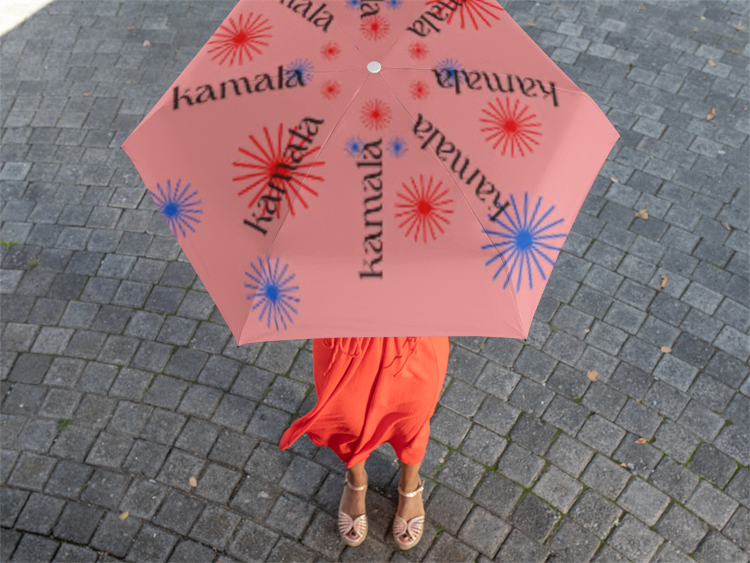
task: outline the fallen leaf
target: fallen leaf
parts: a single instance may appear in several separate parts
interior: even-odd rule
[[[149,46],[151,45],[149,40],[144,40],[143,45],[143,46],[147,47],[151,47]]]
[[[698,28],[693,28],[692,31],[693,33],[698,32]]]
[[[193,487],[197,487],[197,481],[194,477],[190,477],[189,481],[191,486]]]
[[[619,183],[619,181],[615,178],[611,176],[610,179],[612,182]]]
[[[589,331],[591,330],[587,328],[586,330],[585,328],[585,333],[591,332]]]
[[[625,463],[621,463],[620,466],[623,467],[627,468],[627,464]]]
[[[640,444],[642,444],[647,443],[647,439],[643,438],[638,438],[635,443]]]
[[[737,50],[732,50],[730,51],[732,54],[736,54],[735,55],[739,54],[739,51]]]
[[[124,511],[119,517],[120,520],[125,520],[129,515],[129,511]]]
[[[128,81],[127,79],[126,84],[130,84],[133,82],[129,80]]]
[[[87,93],[82,94],[86,97],[90,96],[92,94],[89,92]]]
[[[722,221],[721,223],[723,227],[730,231],[731,231],[731,227],[730,226],[726,221]]]
[[[484,349],[484,345],[486,344],[482,343],[481,343],[479,347],[479,351],[482,351]]]
[[[702,15],[700,16],[701,20],[706,20],[706,17]]]
[[[597,380],[598,375],[599,375],[597,371],[593,371],[593,370],[587,372],[587,377],[593,382]]]
[[[135,27],[134,26],[130,26],[126,28],[128,29],[126,30],[131,31],[135,29]]]
[[[662,346],[661,349],[662,352],[665,353],[669,353],[673,350],[670,347],[666,346]]]
[[[748,107],[749,106],[744,106],[743,109],[744,110],[746,111]]]
[[[19,404],[19,408],[23,408],[24,404]]]
[[[643,208],[638,210],[635,214],[635,216],[644,219],[644,220],[648,219],[648,214],[645,208]]]
[[[713,109],[707,114],[706,120],[710,120],[714,118],[715,114],[715,108],[711,108]]]
[[[709,59],[708,62],[708,64],[715,67],[716,65],[717,64],[713,62],[713,61]]]
[[[662,278],[660,283],[658,284],[657,288],[660,289],[664,288],[666,286],[668,278],[666,275],[662,275],[661,278]]]

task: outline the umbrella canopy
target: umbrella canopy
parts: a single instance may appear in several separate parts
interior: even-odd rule
[[[230,328],[238,344],[274,340],[341,337],[474,335],[525,338],[555,261],[589,189],[619,135],[595,102],[567,77],[497,3],[491,0],[241,0],[122,146],[138,170],[151,196]]]

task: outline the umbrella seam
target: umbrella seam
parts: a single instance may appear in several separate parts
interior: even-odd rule
[[[358,88],[354,95],[340,117],[335,123],[328,136],[323,142],[317,156],[313,162],[318,162],[328,142],[333,135],[335,130],[346,115],[349,109],[354,102],[366,81],[370,77],[368,74]],[[273,245],[287,218],[291,213],[287,211],[268,248],[265,259],[268,260]],[[241,339],[250,318],[250,311],[255,300],[255,295],[251,298],[250,307],[240,334]],[[307,179],[312,170],[308,166],[308,170],[303,181]],[[295,197],[293,201],[296,201],[297,197],[295,193]]]
[[[465,195],[459,186],[456,180],[448,170],[445,164],[440,158],[432,145],[428,145],[433,151],[436,157],[456,186],[457,189],[464,199],[467,205],[482,229],[483,232],[492,246],[497,252],[497,248],[482,225],[473,209],[469,203]],[[515,306],[516,311],[522,330],[524,330],[524,323],[512,284],[510,284],[511,293]],[[383,82],[410,118],[416,123],[414,118],[398,97],[395,94],[386,81],[381,75]],[[507,262],[499,251],[498,256],[501,260],[507,277],[511,276],[508,271]]]

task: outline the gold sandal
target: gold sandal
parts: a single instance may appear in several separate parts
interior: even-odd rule
[[[401,550],[408,550],[418,544],[422,536],[424,526],[425,514],[411,518],[408,522],[396,514],[393,524],[393,536]],[[424,490],[424,480],[421,478],[419,487],[414,491],[410,493],[406,493],[398,485],[398,492],[403,495],[408,497],[412,497]],[[412,539],[408,542],[404,542],[400,537],[405,533]]]
[[[368,529],[368,523],[366,513],[354,518],[339,509],[338,514],[338,525],[340,534],[343,540],[350,546],[355,547],[361,544],[366,537]],[[348,480],[348,470],[345,479],[345,485],[356,491],[365,489],[368,485],[366,484],[359,487],[354,487]],[[353,540],[347,536],[352,530],[358,535],[356,540]]]

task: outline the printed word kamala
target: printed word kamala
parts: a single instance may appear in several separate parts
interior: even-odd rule
[[[466,1],[471,2],[474,0],[446,0],[436,2],[413,22],[411,26],[407,27],[407,30],[421,37],[425,37],[434,31],[438,34],[441,30],[437,23],[442,23],[447,20],[451,13],[462,6]]]
[[[502,194],[493,183],[489,181],[481,171],[475,165],[473,171],[469,176],[470,159],[461,152],[452,142],[448,141],[443,133],[420,113],[414,126],[413,132],[419,139],[424,141],[420,148],[426,149],[433,140],[437,138],[437,145],[434,149],[438,157],[445,162],[449,155],[454,155],[450,168],[466,185],[471,187],[473,180],[478,179],[475,191],[476,196],[483,202],[488,203],[490,210],[496,210],[492,217],[495,221],[511,202],[507,201],[501,203]]]
[[[364,197],[364,225],[365,229],[364,246],[364,252],[365,256],[363,261],[365,270],[359,272],[360,278],[369,277],[382,277],[383,241],[382,243],[383,227],[382,182],[383,160],[382,139],[365,144],[356,163],[357,167],[366,169],[362,182]],[[376,265],[382,266],[380,270],[376,270]]]
[[[230,95],[233,89],[235,96],[241,96],[243,93],[240,83],[244,84],[244,91],[248,94],[265,92],[305,86],[303,79],[303,74],[300,70],[286,71],[283,66],[279,66],[275,77],[268,73],[257,74],[252,83],[246,76],[238,79],[231,79],[221,82],[218,87],[219,93],[218,98],[214,88],[210,83],[197,87],[195,94],[191,93],[189,88],[181,93],[178,86],[173,87],[173,110],[179,109],[182,99],[189,106],[227,98],[227,90],[229,86]]]
[[[454,88],[457,95],[462,93],[462,86],[471,90],[481,90],[485,88],[490,91],[511,94],[517,90],[523,95],[529,97],[537,97],[537,86],[545,98],[551,94],[554,106],[559,106],[556,94],[555,84],[551,81],[547,88],[542,80],[512,75],[501,75],[480,71],[472,71],[448,69],[433,69],[438,85],[443,88]]]
[[[294,12],[300,15],[306,20],[326,32],[334,18],[333,14],[326,10],[326,3],[314,8],[312,0],[281,0],[281,4],[289,8]]]
[[[260,223],[268,223],[278,215],[283,196],[286,196],[287,191],[284,186],[290,186],[293,179],[292,174],[299,166],[305,158],[314,138],[319,133],[319,126],[324,123],[324,119],[315,119],[311,117],[305,117],[298,125],[288,130],[292,137],[289,143],[285,148],[283,152],[284,161],[277,163],[267,185],[269,193],[260,196],[256,205],[260,213],[252,212],[252,220],[244,219],[243,223],[267,235],[267,230]]]

